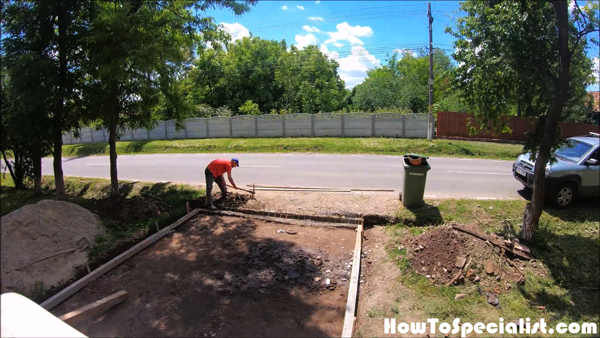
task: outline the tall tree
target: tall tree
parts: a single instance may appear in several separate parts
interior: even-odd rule
[[[575,2],[575,9],[570,14],[567,1],[524,1],[516,0],[502,1],[489,0],[485,1],[466,1],[460,7],[467,15],[458,19],[455,30],[450,32],[457,38],[454,46],[458,49],[454,56],[459,63],[457,83],[463,96],[482,118],[482,125],[492,122],[496,128],[503,128],[500,116],[508,113],[511,104],[519,103],[525,116],[538,118],[536,128],[523,149],[536,159],[534,173],[534,187],[532,201],[526,205],[520,238],[531,242],[542,212],[545,186],[545,168],[551,158],[551,152],[562,143],[558,123],[565,117],[566,108],[575,100],[591,74],[591,68],[585,53],[588,44],[598,44],[597,34],[599,26],[597,2],[588,2],[582,9]]]
[[[119,195],[116,144],[119,130],[126,127],[131,128],[149,127],[152,123],[152,110],[163,100],[169,100],[173,104],[181,103],[173,93],[178,90],[178,82],[182,76],[184,67],[190,63],[200,32],[217,30],[212,18],[204,15],[206,10],[216,8],[224,8],[232,10],[237,16],[246,12],[254,2],[182,0],[178,1],[154,0],[113,0],[96,3],[98,14],[91,23],[91,34],[86,46],[90,52],[84,67],[88,75],[86,86],[88,101],[97,103],[89,106],[103,123],[109,127],[110,169],[112,195]],[[175,114],[181,110],[174,110]]]

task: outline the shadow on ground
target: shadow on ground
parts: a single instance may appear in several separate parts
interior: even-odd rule
[[[58,315],[122,290],[128,291],[128,299],[107,312],[105,316],[74,326],[88,336],[274,336],[300,337],[340,335],[344,311],[345,291],[320,290],[320,285],[314,278],[322,273],[314,262],[317,254],[327,260],[327,253],[297,246],[298,237],[285,234],[275,237],[264,234],[265,222],[261,235],[256,222],[247,219],[200,216],[185,223],[173,234],[162,239],[91,284],[52,312]]]
[[[444,222],[443,218],[437,206],[432,205],[425,202],[423,206],[418,208],[407,208],[405,217],[397,220],[399,223],[403,223],[410,226],[428,226],[432,225],[434,226],[443,224]]]

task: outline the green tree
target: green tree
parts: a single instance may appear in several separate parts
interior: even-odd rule
[[[85,87],[88,106],[109,130],[110,166],[112,195],[119,195],[116,146],[119,129],[149,127],[153,125],[152,112],[163,101],[171,107],[171,117],[180,120],[189,107],[188,102],[181,95],[180,81],[185,68],[191,64],[194,47],[199,40],[198,32],[217,30],[212,18],[205,15],[205,10],[219,7],[231,9],[237,16],[247,11],[252,1],[241,2],[231,1],[226,2],[187,0],[174,1],[112,0],[97,3],[96,10],[98,14],[91,23],[91,33],[87,41],[89,56],[84,65],[88,76]]]
[[[250,100],[247,100],[239,109],[239,111],[241,115],[255,115],[253,116],[261,115],[262,113],[259,108],[258,104],[254,103]]]
[[[279,106],[284,108],[289,113],[307,113],[330,112],[344,107],[347,93],[344,82],[337,73],[338,64],[335,60],[330,60],[319,50],[317,46],[311,45],[302,50],[292,46],[289,51],[282,56],[277,69],[275,79],[283,89],[283,94],[280,100]]]
[[[527,241],[533,240],[534,232],[542,212],[545,183],[545,168],[551,157],[551,153],[561,142],[558,122],[565,118],[570,107],[576,100],[590,75],[590,64],[586,60],[585,51],[589,43],[598,44],[597,35],[589,34],[598,31],[598,3],[590,2],[580,11],[579,6],[570,14],[567,1],[465,1],[460,7],[467,15],[458,19],[455,30],[449,30],[457,39],[454,46],[458,49],[454,56],[460,65],[457,69],[457,84],[464,98],[482,118],[482,126],[492,121],[496,128],[503,128],[500,116],[509,113],[511,105],[519,104],[524,116],[539,118],[534,132],[523,149],[536,159],[534,174],[534,189],[531,203],[526,206],[520,238]]]

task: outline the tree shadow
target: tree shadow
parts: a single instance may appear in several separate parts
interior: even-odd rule
[[[567,316],[574,321],[587,320],[600,316],[600,294],[599,290],[600,280],[600,248],[597,235],[598,227],[590,233],[590,237],[572,234],[558,234],[551,229],[541,226],[536,231],[536,245],[533,249],[537,260],[541,261],[548,269],[555,282],[550,282],[534,275],[529,275],[525,285],[519,286],[519,290],[525,298],[538,305],[546,306],[547,310],[556,312],[562,317]]]
[[[585,222],[592,221],[592,222],[600,220],[600,208],[598,207],[600,204],[600,197],[578,196],[573,205],[567,209],[559,209],[552,206],[548,200],[544,200],[544,212],[545,212],[566,222]],[[532,198],[532,189],[521,189],[517,193],[526,200],[531,202]]]
[[[328,252],[315,245],[297,244],[299,237],[275,233],[276,225],[265,231],[268,224],[243,218],[226,218],[201,215],[185,223],[173,234],[167,236],[98,279],[52,311],[57,316],[122,290],[128,291],[128,299],[99,316],[72,326],[89,336],[271,336],[282,337],[332,336],[341,334],[347,291],[339,287],[334,291],[324,289],[314,277],[322,276],[325,267],[330,265]],[[317,255],[322,256],[323,266],[314,263]]]
[[[69,160],[90,156],[92,155],[107,154],[109,147],[108,143],[102,142],[94,143],[78,144],[70,145],[69,152],[63,155],[74,156],[74,158]],[[63,159],[63,162],[66,162],[68,160]]]
[[[129,141],[127,145],[124,150],[125,153],[139,153],[143,152],[144,147],[149,143],[153,141],[151,140],[143,140],[141,141]]]

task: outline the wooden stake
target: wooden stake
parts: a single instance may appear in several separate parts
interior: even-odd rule
[[[349,288],[343,329],[342,334],[342,338],[352,337],[354,323],[356,319],[355,315],[356,311],[356,305],[358,293],[361,261],[362,239],[363,224],[362,223],[358,225],[354,252],[353,263]]]
[[[155,221],[156,231],[159,232],[160,230],[159,226],[158,221]]]
[[[76,310],[70,312],[59,317],[61,320],[68,324],[72,324],[83,319],[89,318],[97,314],[101,313],[105,311],[111,307],[122,302],[127,299],[127,291],[121,291],[114,294],[80,308]]]
[[[468,263],[465,263],[460,268],[458,272],[454,277],[453,279],[446,283],[446,286],[450,286],[451,285],[459,278],[463,271],[463,268],[468,265],[470,264],[472,259],[469,259]],[[466,258],[465,261],[466,262]]]
[[[190,209],[189,202],[186,202],[186,206],[187,214],[191,213],[190,212]]]
[[[85,265],[89,275],[90,273],[91,275],[91,270],[89,265],[87,262]]]

